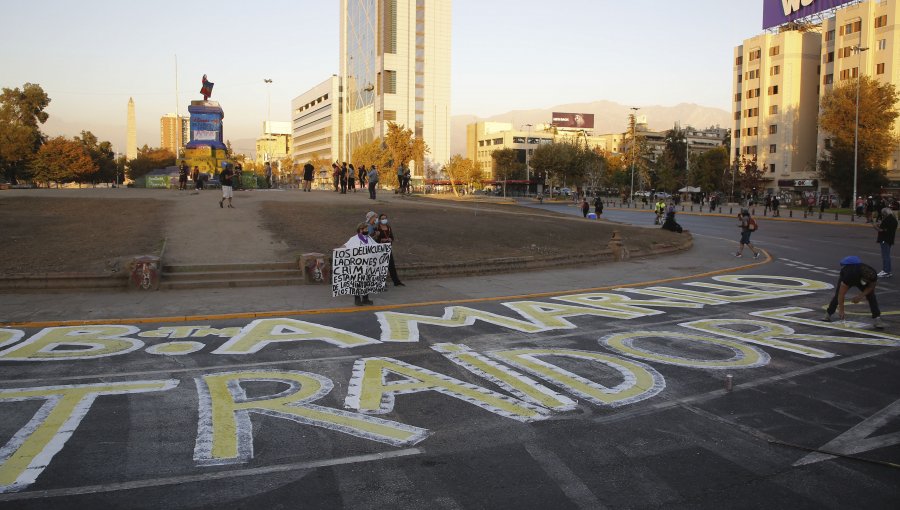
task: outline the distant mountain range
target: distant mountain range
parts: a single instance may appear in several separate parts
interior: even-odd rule
[[[465,155],[466,125],[479,121],[506,122],[513,124],[514,129],[519,129],[526,124],[545,124],[550,123],[553,112],[583,113],[594,114],[595,123],[594,134],[622,132],[627,130],[629,116],[632,112],[629,105],[623,105],[609,101],[594,101],[596,102],[564,104],[545,109],[517,110],[485,118],[480,118],[474,115],[457,115],[451,117],[451,154]],[[670,130],[677,122],[683,127],[688,126],[703,128],[714,126],[729,127],[732,122],[732,113],[722,109],[685,103],[672,106],[641,106],[637,116],[645,116],[650,130]]]

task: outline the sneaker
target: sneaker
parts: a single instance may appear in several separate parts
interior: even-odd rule
[[[877,329],[883,329],[884,327],[883,323],[880,317],[878,317],[873,320],[873,327]]]
[[[756,252],[753,257],[754,259],[758,259],[760,257],[761,253],[762,252]]]
[[[892,273],[883,271],[881,271],[876,275],[879,277],[891,277],[892,275]]]
[[[823,319],[824,322],[833,322],[833,314],[827,313],[827,311]]]
[[[740,253],[736,253],[734,256],[738,258],[741,258],[742,256],[742,254]]]

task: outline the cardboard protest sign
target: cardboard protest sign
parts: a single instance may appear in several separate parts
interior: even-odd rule
[[[350,248],[340,248],[333,250],[332,292],[333,296],[362,295],[384,292],[388,275],[388,268],[391,251],[391,244],[372,244]]]

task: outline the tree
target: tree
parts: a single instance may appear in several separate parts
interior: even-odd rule
[[[566,178],[571,173],[571,169],[577,165],[577,149],[570,143],[560,142],[562,143],[542,144],[535,148],[530,160],[531,165],[539,175],[543,176],[546,182],[551,188],[551,195],[553,184],[562,184]]]
[[[887,183],[885,163],[900,140],[892,128],[900,114],[898,110],[898,91],[892,83],[884,83],[872,78],[863,76],[859,80],[858,188],[863,195],[873,193]],[[845,200],[852,195],[853,185],[854,148],[856,125],[856,112],[857,82],[848,80],[826,92],[822,99],[819,126],[828,136],[822,158],[818,163],[818,173],[821,178],[828,181]]]
[[[415,138],[411,130],[393,122],[388,122],[388,132],[384,139],[383,144],[390,157],[389,164],[384,166],[389,166],[395,169],[400,165],[408,166],[410,162],[415,161],[417,170],[421,173],[424,167],[424,158],[430,151],[423,139]],[[379,181],[389,185],[396,184],[396,170],[388,176],[379,171],[380,177],[386,181]]]
[[[112,144],[108,141],[99,142],[96,136],[89,131],[82,131],[80,137],[75,137],[75,141],[81,143],[87,153],[91,158],[97,167],[97,171],[93,175],[87,176],[86,181],[75,179],[80,184],[83,182],[90,182],[95,184],[98,182],[115,182],[117,175],[117,165],[115,159],[115,154],[112,148]]]
[[[17,183],[19,177],[26,177],[29,166],[29,161],[36,153],[46,138],[40,131],[39,124],[45,123],[49,116],[44,110],[50,104],[50,98],[38,84],[26,83],[22,89],[3,88],[0,97],[0,169],[8,182]]]
[[[525,163],[518,160],[518,151],[512,148],[506,148],[493,151],[491,155],[492,161],[494,180],[503,180],[503,194],[506,195],[506,181],[512,179],[524,179]]]
[[[127,174],[130,179],[134,180],[144,176],[153,170],[175,165],[175,154],[166,149],[160,148],[151,148],[145,145],[138,151],[138,155],[135,159],[128,161],[128,167]]]
[[[369,168],[374,164],[379,171],[379,182],[390,174],[393,175],[394,182],[396,182],[396,174],[388,169],[391,156],[388,151],[384,148],[380,139],[375,139],[354,148],[352,157],[354,165],[358,166],[363,165]],[[325,162],[325,167],[330,167],[331,162]],[[317,170],[321,167],[316,166]]]
[[[763,170],[757,165],[757,161],[754,159],[752,160],[742,160],[742,168],[740,184],[740,189],[748,196],[757,197],[763,182]]]
[[[649,166],[647,163],[647,157],[649,154],[649,147],[645,136],[642,136],[637,130],[636,116],[634,113],[629,116],[629,124],[625,139],[622,144],[624,161],[630,173],[633,168],[634,174],[634,183],[642,188],[644,184],[650,185]],[[629,177],[629,188],[631,181]]]
[[[457,154],[451,157],[450,161],[444,168],[451,182],[451,187],[456,195],[458,196],[456,185],[460,183],[465,185],[467,189],[471,189],[476,181],[480,180],[481,174],[474,161]]]
[[[31,161],[31,170],[33,178],[37,181],[46,183],[49,188],[51,182],[57,182],[57,187],[60,182],[78,181],[97,172],[97,166],[88,153],[81,142],[76,140],[69,140],[63,137],[56,137],[45,142]]]
[[[720,191],[726,189],[725,182],[723,182],[725,175],[725,170],[729,168],[729,155],[726,148],[722,147],[717,147],[700,154],[691,161],[691,184],[706,192],[715,191]],[[730,174],[728,174],[729,179],[727,184],[730,184]]]

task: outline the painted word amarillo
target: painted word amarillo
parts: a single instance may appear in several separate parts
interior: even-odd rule
[[[197,433],[193,459],[197,467],[247,463],[254,457],[251,414],[292,421],[303,427],[318,427],[396,447],[413,446],[429,436],[429,430],[383,417],[393,412],[397,395],[435,391],[508,419],[529,423],[574,410],[579,400],[607,411],[648,399],[665,389],[665,380],[651,363],[706,369],[747,369],[766,365],[770,359],[766,349],[786,351],[819,360],[836,356],[821,344],[836,343],[877,346],[899,346],[900,336],[864,329],[862,324],[835,325],[808,318],[814,310],[790,306],[755,311],[740,319],[703,319],[680,323],[677,331],[628,330],[599,338],[599,350],[527,347],[475,350],[461,343],[433,343],[429,347],[453,365],[484,380],[484,387],[390,357],[367,357],[355,360],[341,410],[316,403],[335,388],[332,379],[307,371],[273,369],[260,362],[249,369],[206,372],[192,379],[198,396]],[[681,287],[651,287],[558,296],[539,301],[502,302],[513,314],[499,314],[463,306],[447,306],[440,317],[391,311],[376,312],[381,338],[290,318],[257,319],[242,327],[217,329],[206,326],[165,327],[143,331],[131,325],[100,325],[44,328],[27,338],[23,330],[0,328],[0,363],[8,367],[20,363],[72,363],[142,353],[169,356],[191,355],[208,347],[201,339],[225,339],[210,354],[241,358],[275,346],[300,349],[309,342],[322,342],[343,349],[391,343],[420,342],[420,328],[465,328],[481,322],[526,335],[577,328],[569,319],[579,317],[626,320],[662,314],[669,309],[682,310],[796,297],[833,288],[829,283],[795,277],[726,275],[713,277],[711,282],[690,282]],[[81,423],[95,401],[115,395],[157,394],[175,389],[185,380],[142,378],[138,380],[0,389],[0,407],[37,401],[39,409],[0,449],[0,492],[17,492],[33,484]],[[711,359],[675,355],[653,347],[653,338],[686,346],[704,346],[731,353],[730,357]],[[248,396],[247,387],[264,381],[288,388],[273,394]],[[615,374],[620,382],[611,388],[583,375],[591,374]],[[835,330],[840,334],[801,334],[789,325]],[[580,375],[559,366],[562,361],[583,367]]]

